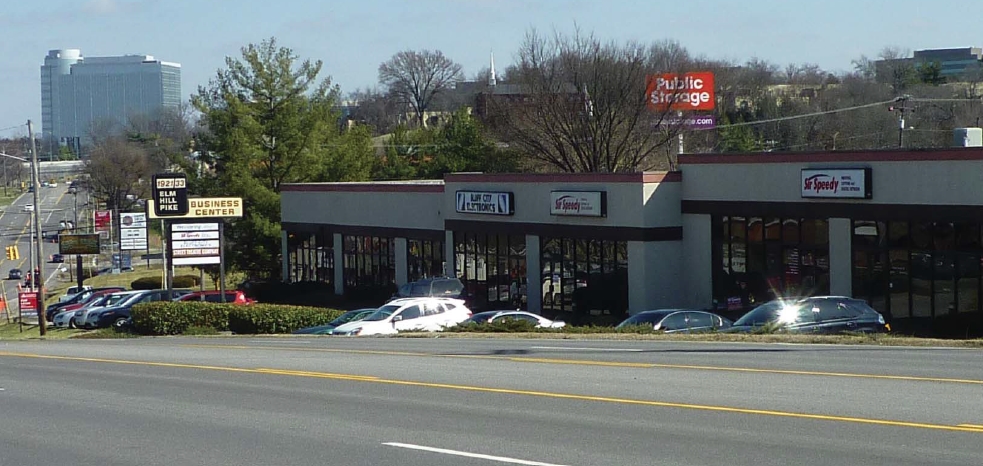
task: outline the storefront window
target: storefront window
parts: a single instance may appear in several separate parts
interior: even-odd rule
[[[893,319],[921,318],[934,319],[966,313],[979,313],[981,266],[981,233],[979,224],[964,222],[884,222],[854,221],[853,247],[854,251],[854,295],[871,302],[873,307]],[[871,258],[885,258],[884,266],[870,265]],[[871,240],[870,225],[877,225],[878,240]]]
[[[385,295],[395,290],[395,250],[393,238],[362,236],[347,236],[343,237],[344,247],[344,275],[346,292],[355,291],[358,296],[372,297]]]
[[[420,240],[411,239],[407,241],[407,252],[408,280],[413,281],[425,278],[444,276],[444,241]]]
[[[577,320],[589,314],[608,314],[619,316],[627,313],[628,301],[628,275],[627,242],[543,237],[541,241],[542,289],[543,294],[542,301],[544,313],[572,312]]]
[[[287,265],[288,275],[287,279],[291,282],[313,282],[332,283],[334,270],[333,243],[333,235],[321,232],[319,233],[288,233],[287,239],[288,249]]]
[[[468,293],[473,299],[473,306],[476,310],[497,309],[527,309],[527,281],[525,237],[520,235],[494,235],[488,234],[456,232],[454,236],[455,240],[455,275],[463,282]]]
[[[725,311],[737,315],[756,305],[781,296],[803,296],[829,293],[829,258],[827,221],[820,219],[782,218],[774,217],[735,217],[723,216],[713,218],[713,248],[714,262],[718,264],[713,277],[714,296],[719,311]]]

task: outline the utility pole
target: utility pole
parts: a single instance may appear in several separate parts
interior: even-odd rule
[[[906,105],[911,96],[906,94],[895,99],[895,102],[899,102],[901,106],[893,106],[889,107],[889,111],[897,111],[899,116],[899,121],[898,148],[903,149],[904,140],[905,116],[907,112],[914,112],[915,108],[908,108]]]
[[[34,136],[32,123],[29,119],[27,123],[29,134],[32,166],[33,198],[34,207],[32,215],[34,223],[34,234],[36,238],[34,254],[36,258],[37,266],[33,271],[32,286],[37,292],[37,308],[40,336],[46,336],[46,318],[44,310],[43,271],[43,243],[41,219],[40,190],[40,173],[36,142]]]

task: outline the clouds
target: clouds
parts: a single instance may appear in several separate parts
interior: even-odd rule
[[[99,16],[108,16],[120,14],[139,13],[150,9],[155,6],[158,0],[138,0],[134,1],[114,0],[89,0],[81,8],[84,13]]]

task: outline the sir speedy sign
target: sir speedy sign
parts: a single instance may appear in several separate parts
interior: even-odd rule
[[[861,168],[857,169],[802,169],[801,174],[801,198],[844,198],[867,199],[872,198],[871,185],[871,172],[869,168]]]

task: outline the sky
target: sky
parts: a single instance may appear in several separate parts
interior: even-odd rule
[[[669,39],[677,41],[693,55],[742,62],[755,57],[784,66],[790,63],[814,63],[831,72],[850,71],[851,61],[863,55],[874,57],[887,45],[909,50],[983,46],[978,22],[981,0],[739,0],[276,0],[37,0],[22,2],[4,1],[0,14],[0,138],[27,135],[26,121],[31,119],[40,134],[40,67],[48,50],[78,48],[84,56],[150,55],[182,66],[182,93],[187,99],[225,67],[225,57],[239,57],[241,47],[275,37],[280,45],[291,48],[301,59],[323,60],[322,76],[339,85],[343,93],[378,85],[378,65],[402,50],[439,50],[462,66],[468,79],[488,66],[492,51],[499,71],[511,63],[528,31],[569,33],[577,28],[605,41],[647,43]]]

